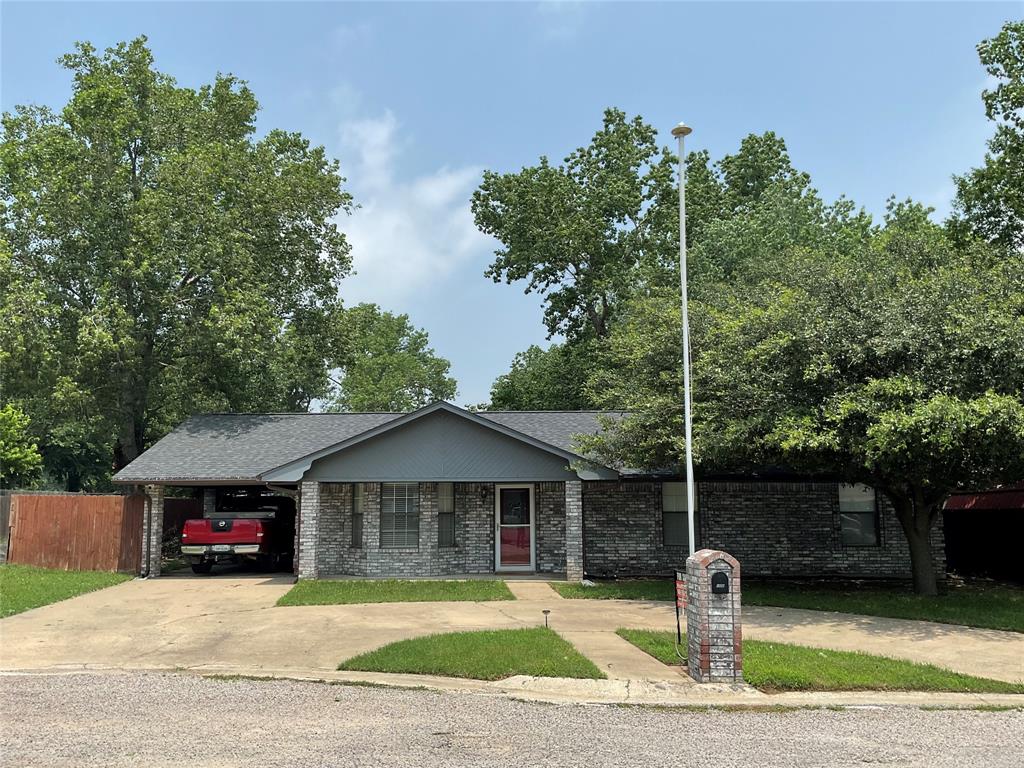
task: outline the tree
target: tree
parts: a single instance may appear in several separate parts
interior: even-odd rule
[[[673,182],[673,156],[656,144],[656,132],[639,117],[629,119],[619,110],[607,109],[602,126],[589,145],[573,151],[560,166],[554,166],[543,156],[537,165],[512,173],[485,172],[480,187],[473,193],[472,208],[478,229],[495,237],[501,245],[485,275],[497,282],[527,281],[526,292],[539,291],[545,295],[544,321],[550,334],[566,334],[570,339],[606,336],[619,297],[629,293],[639,271],[670,257],[677,239],[663,221],[678,204]]]
[[[583,390],[588,369],[591,364],[593,344],[580,343],[575,345],[563,344],[553,344],[546,349],[532,344],[525,352],[516,354],[509,372],[499,376],[491,387],[489,408],[505,410],[580,410],[592,407]]]
[[[85,43],[59,61],[74,76],[71,99],[59,114],[41,106],[21,107],[3,116],[0,144],[0,364],[4,394],[23,404],[40,438],[47,469],[73,488],[98,483],[114,468],[124,466],[184,416],[198,410],[295,409],[329,394],[340,279],[350,270],[349,247],[333,220],[352,205],[334,161],[298,134],[275,130],[255,138],[256,98],[243,81],[225,75],[196,90],[177,86],[171,77],[156,71],[144,37],[99,53]]]
[[[478,228],[496,237],[502,245],[487,273],[494,281],[528,279],[527,289],[546,293],[545,323],[550,334],[566,333],[567,341],[544,352],[536,347],[516,356],[510,371],[497,379],[492,388],[492,406],[523,409],[588,407],[593,401],[582,386],[617,320],[617,315],[633,296],[654,294],[678,284],[678,198],[675,177],[676,156],[657,145],[656,131],[639,117],[628,119],[622,111],[612,108],[605,111],[604,125],[588,146],[577,149],[557,168],[541,157],[540,164],[510,175],[487,172],[472,202]],[[784,141],[772,132],[745,137],[737,152],[712,163],[706,151],[687,155],[688,244],[695,248],[708,241],[718,245],[691,255],[695,271],[708,274],[705,284],[730,273],[757,251],[765,238],[786,243],[798,240],[828,216],[850,217],[846,203],[827,209],[810,187],[807,175],[793,169]]]
[[[457,382],[449,376],[450,362],[434,354],[425,331],[412,326],[407,315],[393,315],[372,304],[362,304],[345,311],[343,320],[345,357],[336,392],[326,406],[329,411],[409,411],[439,400],[451,400],[456,396]]]
[[[1024,291],[1024,256],[1003,257],[978,243],[958,248],[918,205],[892,203],[884,227],[871,228],[869,240],[854,248],[845,237],[823,237],[818,248],[790,247],[764,260],[756,280],[723,281],[693,306],[694,410],[697,459],[702,467],[738,471],[771,464],[874,486],[890,499],[909,543],[915,590],[926,595],[937,592],[927,537],[947,497],[955,491],[985,488],[1024,476]],[[591,384],[606,395],[606,405],[636,411],[606,438],[593,440],[591,447],[632,466],[673,466],[681,460],[679,346],[669,329],[678,328],[677,295],[671,299],[646,297],[630,308],[609,346],[611,361]],[[828,245],[837,242],[850,247],[849,253]]]
[[[23,412],[12,404],[7,404],[0,411],[0,488],[13,488],[26,486],[37,478],[42,461],[37,446],[30,438],[28,429],[29,419]]]
[[[957,193],[951,227],[962,236],[968,233],[1007,249],[1024,250],[1024,21],[1006,22],[998,35],[978,44],[979,57],[988,74],[997,81],[995,87],[983,91],[986,116],[996,123],[996,131],[989,143],[983,166],[955,178]]]

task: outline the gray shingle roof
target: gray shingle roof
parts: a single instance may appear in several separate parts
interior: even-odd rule
[[[189,418],[114,476],[115,481],[129,483],[161,482],[254,481],[263,473],[387,423],[403,415],[399,413],[295,413],[291,414],[202,414]],[[575,434],[594,434],[600,430],[597,412],[502,412],[478,412],[480,416],[566,451],[577,453],[573,438]]]

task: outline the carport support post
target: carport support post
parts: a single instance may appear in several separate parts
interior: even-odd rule
[[[565,501],[566,579],[570,582],[579,582],[584,578],[583,548],[583,518],[582,481],[578,480],[565,481]]]
[[[207,518],[212,517],[216,510],[216,488],[204,488],[202,501],[203,503],[203,516]]]
[[[319,535],[320,483],[316,481],[303,481],[300,485],[300,512],[297,556],[298,560],[297,576],[301,579],[312,579],[318,577],[317,564],[317,547]]]
[[[142,571],[149,577],[160,577],[161,568],[164,507],[164,487],[160,485],[150,485],[145,488],[149,501],[149,509],[148,514],[144,515],[144,527],[142,541]]]

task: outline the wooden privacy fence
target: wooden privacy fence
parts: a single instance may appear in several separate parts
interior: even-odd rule
[[[143,537],[142,530],[146,501],[143,495],[53,495],[19,494],[11,497],[10,530],[8,562],[58,569],[137,572],[141,564]]]

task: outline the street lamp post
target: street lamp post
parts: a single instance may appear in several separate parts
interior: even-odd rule
[[[692,128],[681,122],[672,129],[672,135],[678,138],[679,158],[680,268],[680,275],[682,302],[682,334],[683,356],[685,448],[688,536],[690,554],[694,554],[696,541],[695,532],[695,492],[692,453],[692,405],[690,375],[690,353],[688,311],[686,222],[685,195],[686,175],[684,138],[692,132]]]

